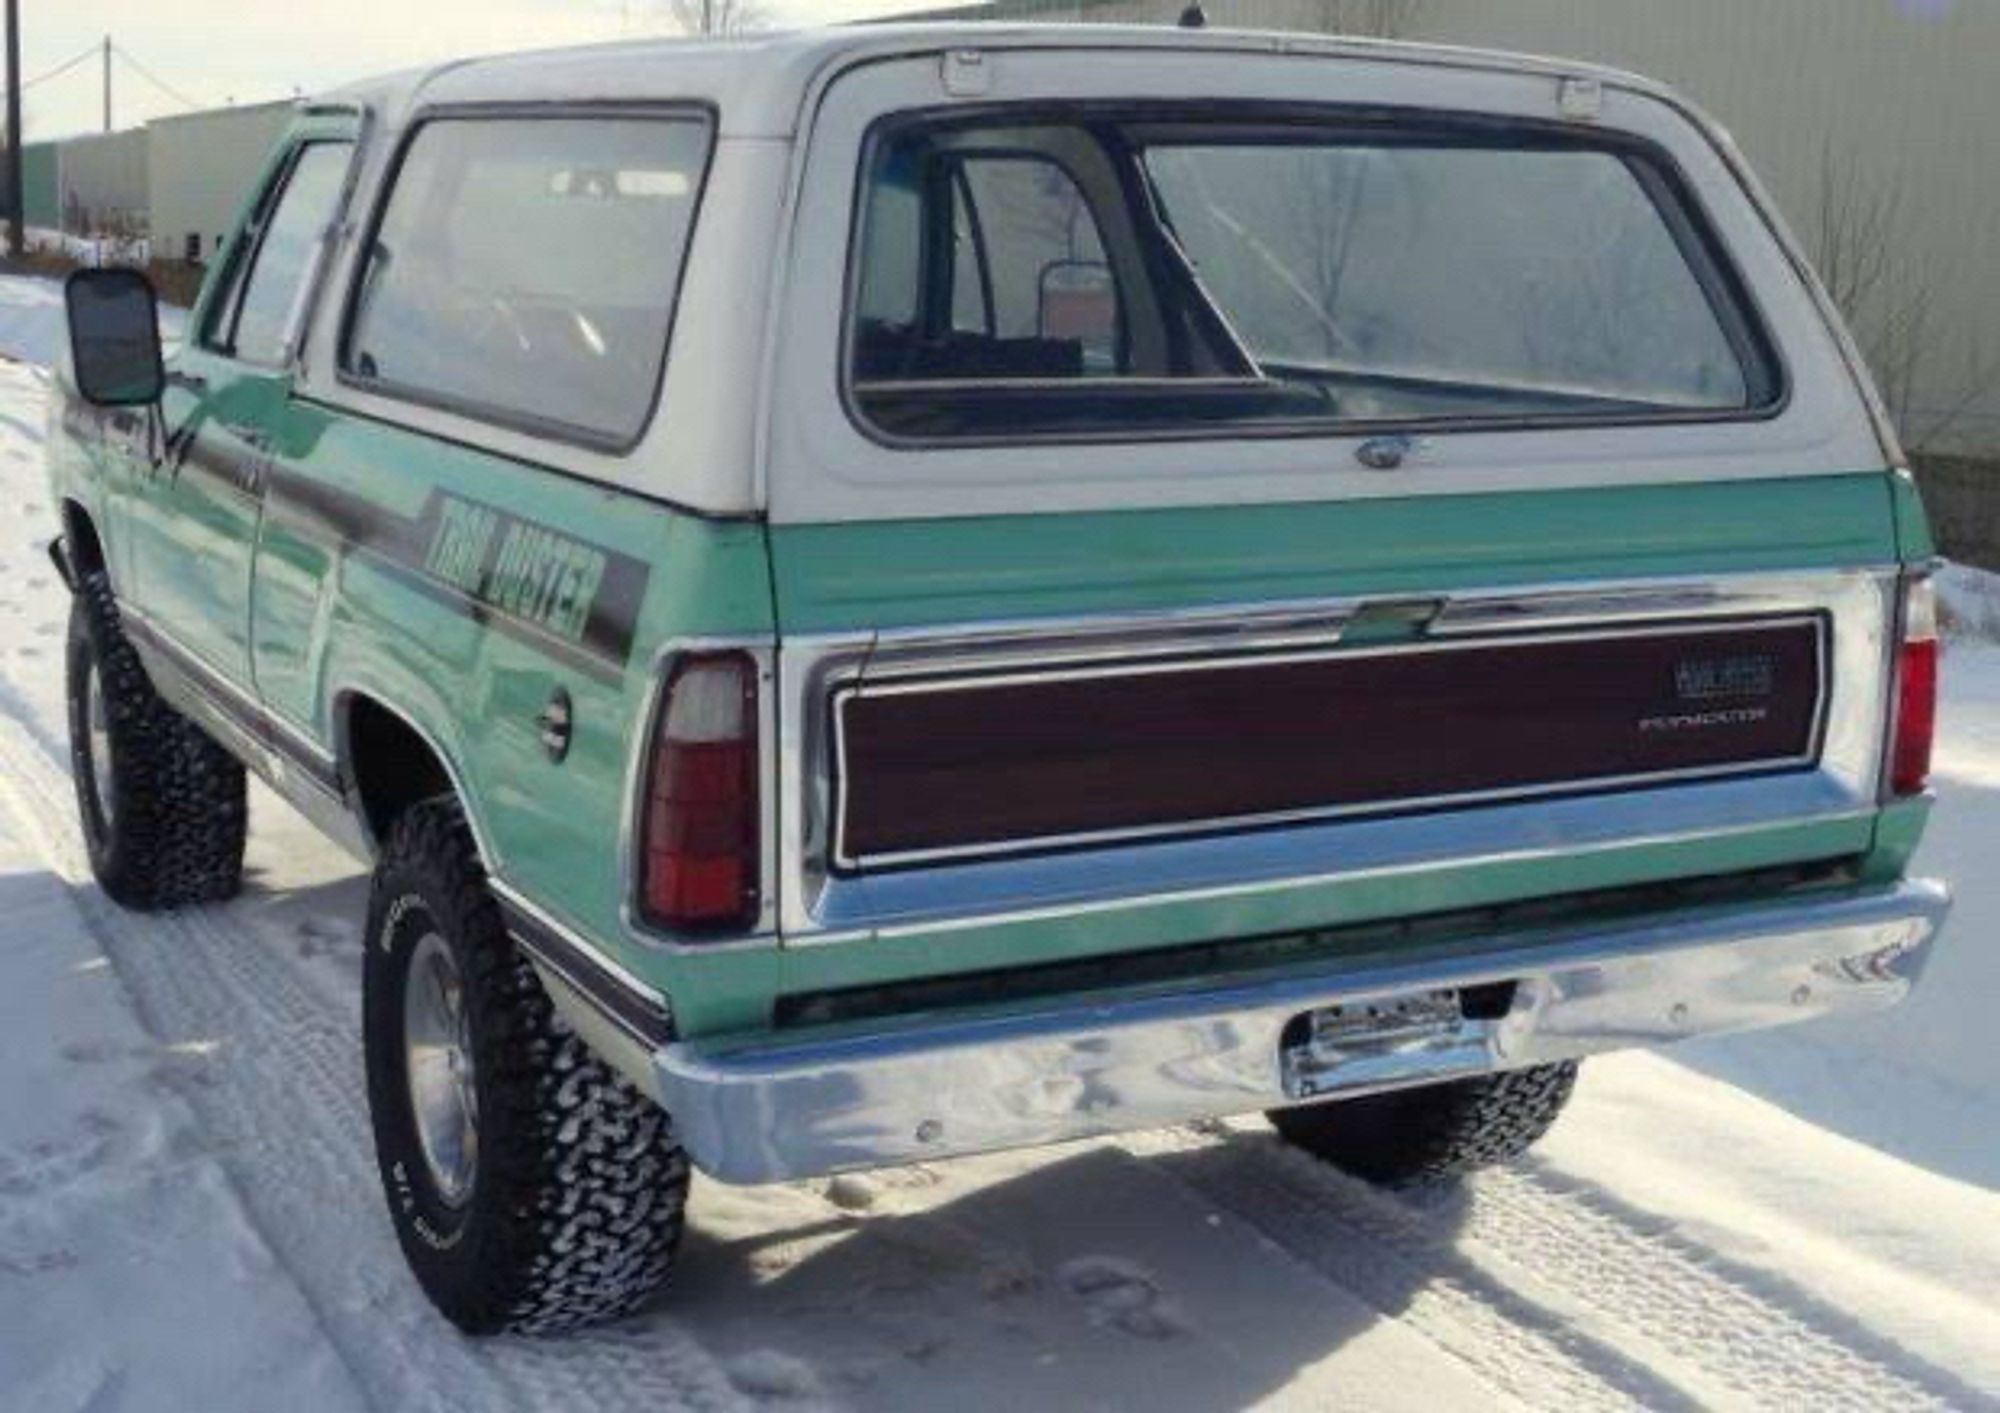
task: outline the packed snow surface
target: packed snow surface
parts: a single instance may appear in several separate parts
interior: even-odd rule
[[[1991,1012],[2000,991],[2000,648],[1981,634],[1995,581],[1955,570],[1937,813],[1920,865],[1956,883],[1959,910],[1922,989],[1897,1012],[1591,1062],[1570,1112],[1533,1157],[1451,1192],[1402,1197],[1369,1190],[1280,1147],[1259,1122],[1213,1125],[817,1182],[748,1190],[697,1182],[683,1267],[660,1309],[624,1326],[564,1341],[465,1340],[432,1313],[404,1271],[376,1191],[362,1090],[357,1015],[363,876],[267,794],[256,796],[247,894],[231,906],[149,918],[120,913],[90,883],[71,796],[60,671],[67,599],[44,554],[53,530],[40,465],[46,374],[62,332],[54,284],[0,278],[0,348],[25,361],[0,364],[0,711],[0,1394],[4,1410],[678,1409],[1226,1409],[2000,1408],[2000,1046]]]

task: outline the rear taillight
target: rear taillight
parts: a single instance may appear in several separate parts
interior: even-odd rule
[[[645,779],[640,836],[640,905],[647,921],[675,931],[702,932],[742,930],[753,926],[759,914],[761,837],[757,661],[747,652],[686,653],[677,659],[666,684]]]
[[[1904,585],[1900,644],[1897,655],[1887,774],[1889,794],[1898,797],[1919,794],[1926,788],[1929,776],[1936,717],[1938,650],[1935,588],[1928,578],[1911,578]]]

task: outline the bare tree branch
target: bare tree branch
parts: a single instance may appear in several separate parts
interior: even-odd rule
[[[687,35],[702,37],[724,37],[768,28],[772,21],[772,12],[764,0],[665,0],[663,7],[667,18],[674,28]]]
[[[1899,239],[1897,217],[1905,202],[1900,176],[1874,180],[1839,158],[1831,138],[1823,145],[1818,209],[1809,244],[1820,277],[1862,348],[1892,417],[1911,449],[1923,449],[1951,433],[1973,407],[2000,386],[2000,371],[1973,335],[1964,339],[1955,359],[1943,348],[1932,317],[1941,283],[1934,269],[1910,256],[1908,244]],[[1966,373],[1960,394],[1947,404],[1923,406],[1918,399],[1927,371],[1954,363]]]

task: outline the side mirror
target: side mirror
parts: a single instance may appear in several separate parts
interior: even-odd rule
[[[101,406],[149,405],[161,398],[165,382],[155,290],[146,276],[134,269],[95,268],[76,270],[66,280],[64,291],[75,383],[85,400]]]
[[[1042,338],[1074,340],[1083,346],[1087,366],[1109,368],[1116,359],[1119,313],[1116,282],[1108,265],[1103,262],[1073,259],[1052,261],[1043,266],[1038,281],[1037,333]]]

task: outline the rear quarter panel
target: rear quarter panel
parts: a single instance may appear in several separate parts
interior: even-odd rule
[[[756,994],[759,961],[745,953],[691,985],[670,956],[633,941],[621,918],[627,766],[639,744],[662,647],[686,635],[770,636],[774,629],[762,527],[754,522],[704,519],[649,500],[327,407],[300,409],[313,426],[272,486],[261,553],[261,631],[298,647],[304,696],[289,705],[329,748],[340,742],[342,710],[357,693],[387,705],[427,737],[454,767],[491,873],[546,911],[596,940],[629,971],[668,988],[696,1026],[708,1004],[730,1009],[742,986]],[[577,553],[609,560],[588,612],[571,612],[559,589],[537,601],[531,580],[576,562]],[[560,763],[542,748],[536,718],[559,688],[573,700],[574,735]],[[468,589],[464,565],[504,564],[511,554],[531,588],[511,599],[501,572]]]

